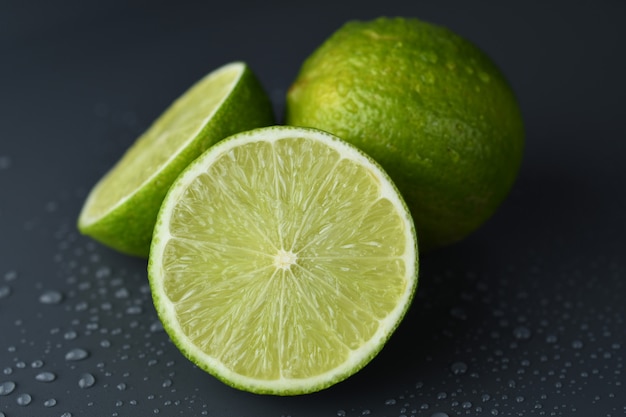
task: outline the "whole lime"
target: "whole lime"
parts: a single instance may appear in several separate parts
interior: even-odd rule
[[[381,18],[370,21],[351,21],[341,27],[307,58],[287,93],[286,124],[313,127],[328,131],[356,145],[379,162],[399,188],[411,210],[422,249],[444,246],[460,240],[479,227],[492,216],[510,191],[521,165],[524,143],[523,121],[515,95],[502,73],[490,58],[474,44],[446,28],[413,18]]]

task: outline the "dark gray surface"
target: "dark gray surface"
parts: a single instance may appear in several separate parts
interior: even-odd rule
[[[217,7],[204,2],[76,1],[61,2],[21,1],[0,2],[0,416],[294,416],[617,416],[626,414],[626,287],[625,109],[626,95],[624,47],[626,4],[617,0],[580,3],[527,1],[347,2],[271,3],[229,1]],[[423,257],[417,298],[405,321],[379,356],[359,374],[326,391],[302,397],[284,398],[251,395],[231,389],[194,367],[179,354],[160,327],[151,302],[144,261],[117,254],[79,235],[73,226],[87,192],[147,125],[181,92],[207,72],[232,60],[247,60],[275,101],[278,116],[284,107],[284,94],[305,56],[348,18],[368,19],[381,15],[415,16],[447,26],[477,43],[501,66],[519,96],[527,127],[527,147],[523,169],[512,193],[495,217],[465,242]],[[89,356],[79,361],[68,360],[67,353],[83,348]]]

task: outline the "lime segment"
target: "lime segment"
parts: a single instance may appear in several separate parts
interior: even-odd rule
[[[127,151],[113,168],[101,179],[88,196],[79,218],[78,225],[80,231],[122,252],[142,256],[147,256],[158,209],[167,190],[180,171],[208,147],[227,136],[240,131],[273,124],[273,110],[268,98],[250,69],[244,63],[234,62],[213,71],[195,84],[172,104],[137,140]]]

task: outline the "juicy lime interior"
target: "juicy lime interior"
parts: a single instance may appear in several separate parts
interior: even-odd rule
[[[415,287],[416,247],[411,220],[393,185],[356,149],[305,137],[289,137],[275,140],[252,140],[211,154],[210,161],[196,162],[167,198],[155,234],[150,264],[159,264],[150,276],[157,293],[156,305],[163,301],[167,304],[164,323],[183,350],[191,354],[193,360],[236,385],[257,384],[263,389],[264,384],[279,386],[300,379],[314,385],[354,371],[378,351],[405,311]]]
[[[107,180],[101,183],[101,187],[106,187],[106,192],[101,192],[98,199],[91,203],[87,216],[96,218],[112,208],[115,203],[121,202],[132,193],[140,189],[142,184],[157,172],[195,137],[198,132],[235,85],[243,70],[241,65],[233,64],[213,73],[196,83],[188,92],[173,103],[137,140],[136,144],[129,148],[117,164],[107,175]]]

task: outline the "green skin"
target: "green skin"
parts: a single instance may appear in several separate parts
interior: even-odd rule
[[[170,186],[184,168],[212,145],[224,138],[238,132],[274,124],[273,108],[269,99],[256,77],[247,66],[242,76],[242,80],[189,146],[184,149],[177,158],[170,163],[146,185],[101,220],[85,227],[79,218],[78,227],[81,232],[118,251],[130,255],[148,258],[153,231],[160,206]]]
[[[521,163],[524,144],[524,131],[521,113],[512,89],[491,59],[473,44],[444,28],[414,19],[381,18],[368,22],[349,22],[337,31],[306,60],[287,95],[286,124],[314,127],[331,132],[359,147],[380,163],[394,181],[410,207],[417,229],[421,250],[444,246],[463,239],[493,215],[512,187]]]

